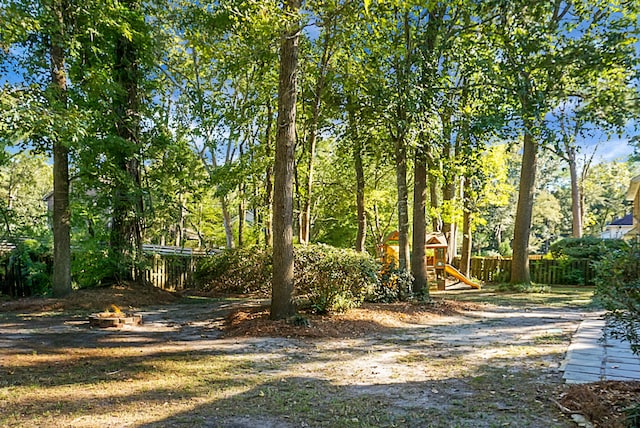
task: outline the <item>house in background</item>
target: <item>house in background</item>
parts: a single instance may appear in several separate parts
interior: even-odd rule
[[[614,220],[610,223],[606,225],[604,230],[601,233],[601,239],[623,239],[633,228],[633,214],[627,214],[626,216]]]
[[[637,239],[639,235],[640,215],[640,175],[639,175],[632,178],[626,195],[626,200],[633,201],[632,222],[632,227],[625,236],[625,239]]]

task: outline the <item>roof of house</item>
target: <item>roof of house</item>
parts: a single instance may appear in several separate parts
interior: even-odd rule
[[[628,214],[623,217],[618,219],[613,220],[609,225],[614,226],[632,226],[633,224],[633,214]]]

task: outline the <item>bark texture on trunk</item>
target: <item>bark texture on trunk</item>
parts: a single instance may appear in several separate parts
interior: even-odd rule
[[[361,252],[365,251],[366,232],[367,222],[365,202],[365,181],[362,157],[362,142],[357,142],[353,150],[354,158],[354,164],[356,175],[356,192],[357,214],[358,226],[355,245],[355,250]]]
[[[293,231],[293,196],[294,162],[297,86],[296,74],[298,63],[298,54],[299,30],[298,25],[294,24],[288,28],[283,36],[280,49],[280,58],[277,129],[274,174],[273,227],[273,265],[272,298],[270,313],[271,319],[283,319],[294,315],[296,311],[292,298],[294,274]],[[284,7],[287,12],[297,14],[300,7],[300,0],[286,0]]]
[[[267,207],[270,207],[265,215],[264,231],[265,237],[265,246],[270,248],[273,244],[273,234],[272,225],[273,213],[271,208],[273,203],[273,167],[270,163],[267,167],[265,177],[265,202]],[[270,101],[267,102],[267,121],[265,133],[265,144],[267,157],[271,157],[271,140],[273,116],[273,109]]]
[[[119,171],[113,194],[112,209],[112,226],[110,240],[110,248],[116,265],[114,273],[116,281],[134,279],[136,262],[142,255],[142,220],[143,208],[140,157],[140,149],[138,140],[140,124],[140,105],[139,82],[141,78],[137,48],[130,39],[123,35],[116,41],[115,52],[114,79],[120,90],[113,98],[113,106],[115,114],[115,134],[123,140],[119,149],[114,151],[115,161]],[[131,0],[125,3],[131,11],[139,7],[137,0]]]
[[[450,212],[449,213],[450,218],[448,221],[444,221],[442,227],[442,231],[447,241],[448,248],[447,249],[447,263],[450,263],[455,258],[457,250],[457,225],[453,219],[453,207],[455,203],[455,192],[456,188],[455,181],[455,177],[449,177],[449,180],[443,188],[443,204],[449,207]]]
[[[432,229],[435,232],[442,232],[442,223],[441,219],[437,213],[440,208],[440,204],[438,196],[438,179],[436,173],[438,166],[435,161],[433,153],[427,152],[427,158],[428,176],[429,198],[430,214]]]
[[[400,135],[395,141],[396,167],[397,192],[398,198],[397,204],[398,214],[398,226],[399,264],[398,268],[401,270],[408,270],[410,261],[409,258],[409,226],[408,203],[407,170],[407,150],[403,135]]]
[[[69,181],[68,162],[68,147],[57,137],[53,143],[53,175],[54,183],[53,206],[53,224],[54,258],[52,284],[52,297],[63,297],[71,292],[71,266],[70,233]],[[65,67],[65,55],[63,47],[66,5],[63,1],[52,1],[52,12],[59,28],[57,32],[51,36],[50,56],[51,78],[55,96],[54,102],[62,108],[66,108],[67,100],[67,87]]]
[[[470,273],[470,264],[472,248],[472,234],[471,230],[472,212],[466,201],[469,201],[470,197],[470,181],[467,177],[465,180],[463,200],[465,201],[465,205],[463,208],[463,232],[462,230],[463,237],[461,258],[460,265],[460,271],[468,277]]]
[[[576,154],[576,150],[573,146],[567,153],[567,158],[569,165],[571,189],[572,211],[572,236],[575,238],[581,238],[583,234],[583,218],[582,201],[577,170]]]
[[[413,236],[411,262],[411,271],[414,277],[413,284],[413,292],[420,295],[428,294],[427,273],[425,255],[426,221],[425,213],[426,203],[427,177],[426,158],[423,147],[417,147],[415,152],[414,173],[414,190],[413,213]]]
[[[537,167],[537,144],[528,130],[530,128],[526,126],[522,159],[522,164],[515,223],[514,229],[513,250],[511,274],[511,283],[516,284],[530,284],[529,255],[528,249],[529,245],[530,229],[535,187],[535,179]]]

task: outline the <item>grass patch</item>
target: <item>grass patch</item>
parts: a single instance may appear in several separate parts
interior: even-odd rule
[[[496,285],[495,290],[499,292],[522,293],[550,293],[552,288],[548,285],[540,284],[514,284],[505,283]]]
[[[480,290],[450,291],[438,292],[433,294],[446,299],[454,299],[460,301],[482,303],[499,306],[524,307],[545,306],[555,308],[563,308],[572,309],[579,308],[600,309],[601,307],[598,302],[594,300],[593,295],[595,287],[587,286],[549,286],[547,291],[534,293],[530,292],[500,291],[500,285],[489,285]]]
[[[560,333],[547,333],[534,337],[533,340],[534,344],[539,345],[557,344],[568,343],[571,339],[571,334],[565,332]]]

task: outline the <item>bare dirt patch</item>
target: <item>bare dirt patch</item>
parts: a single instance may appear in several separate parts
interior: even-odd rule
[[[554,306],[522,305],[525,298],[520,295],[517,307],[507,306],[508,296],[502,296],[500,303],[483,303],[481,294],[474,293],[474,302],[453,300],[462,296],[443,293],[431,304],[366,305],[345,314],[329,316],[303,314],[310,326],[268,320],[263,300],[254,299],[189,297],[181,299],[170,293],[127,286],[83,291],[68,298],[4,302],[0,312],[0,426],[138,426],[142,427],[197,426],[246,427],[262,426],[283,427],[393,427],[483,427],[506,426],[531,427],[573,427],[553,401],[565,389],[559,368],[569,341],[584,313],[577,307]],[[144,316],[144,324],[117,329],[91,329],[85,315],[111,304],[135,309]]]

